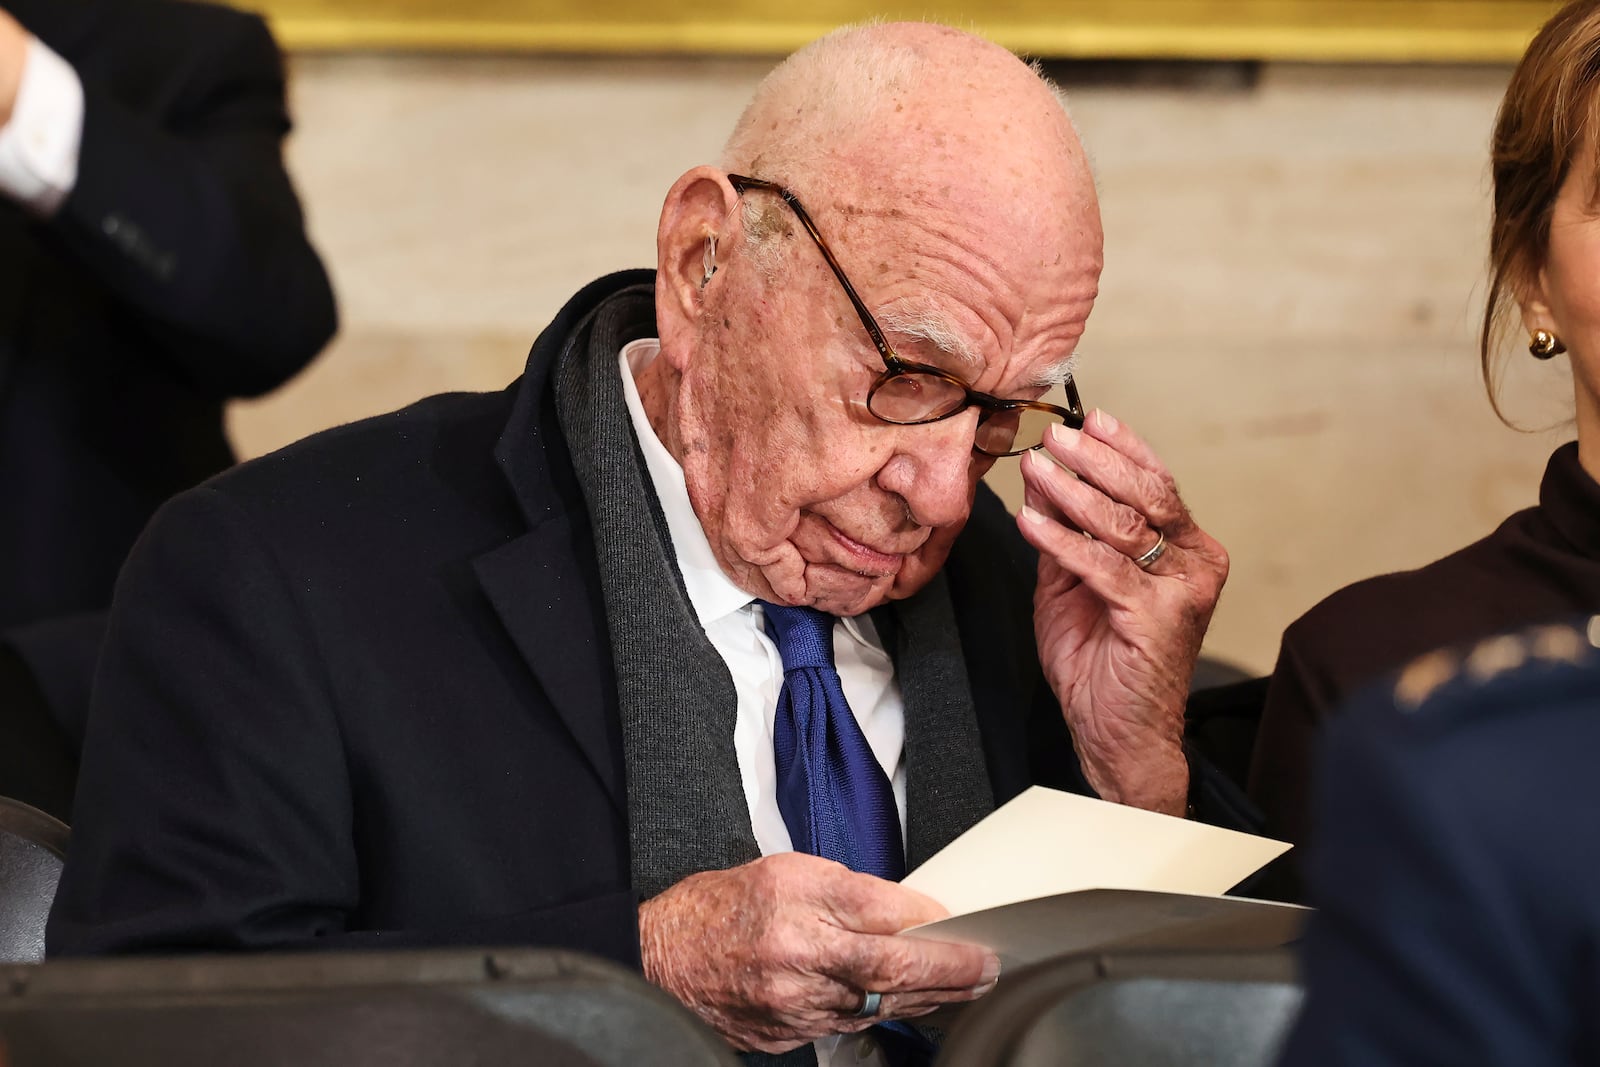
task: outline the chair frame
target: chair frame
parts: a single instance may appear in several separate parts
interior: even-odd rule
[[[55,817],[24,802],[0,795],[0,831],[7,831],[40,846],[60,859],[65,859],[70,836],[70,827]]]
[[[1298,970],[1293,949],[1286,948],[1237,950],[1131,950],[1112,953],[1083,953],[1037,964],[1003,978],[992,997],[966,1008],[942,1048],[938,1062],[955,1065],[1005,1065],[1044,1015],[1070,995],[1109,981],[1151,979],[1299,984]]]

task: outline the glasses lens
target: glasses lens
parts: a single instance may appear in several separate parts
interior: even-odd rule
[[[883,381],[869,396],[868,407],[872,414],[883,421],[899,424],[914,424],[948,416],[966,405],[966,387],[934,374],[908,372],[894,375]]]
[[[974,444],[977,450],[989,455],[1002,456],[1020,453],[1039,446],[1043,441],[1045,432],[1052,425],[1060,424],[1062,420],[1052,412],[1031,408],[1020,408],[1007,411],[996,411],[979,423]]]

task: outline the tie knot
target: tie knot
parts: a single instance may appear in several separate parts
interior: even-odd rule
[[[762,602],[765,615],[767,632],[777,646],[785,672],[803,668],[834,668],[834,657],[832,634],[835,617],[808,607],[793,607]]]

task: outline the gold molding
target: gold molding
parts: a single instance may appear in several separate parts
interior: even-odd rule
[[[1552,0],[1066,0],[998,0],[980,5],[967,0],[940,0],[875,6],[856,0],[814,0],[802,9],[776,0],[724,0],[716,5],[679,0],[411,0],[253,0],[272,21],[282,43],[291,50],[405,50],[641,54],[783,54],[841,24],[873,17],[927,18],[972,27],[1015,50],[1034,55],[1068,58],[1167,58],[1355,62],[1511,62],[1519,55],[1537,27],[1560,5]]]

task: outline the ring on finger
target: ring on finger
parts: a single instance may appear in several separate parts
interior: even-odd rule
[[[1167,539],[1165,533],[1157,528],[1158,540],[1152,547],[1132,560],[1140,568],[1148,570],[1165,552],[1167,548]]]
[[[883,995],[879,992],[863,991],[861,1004],[854,1014],[855,1018],[871,1018],[878,1015]]]

